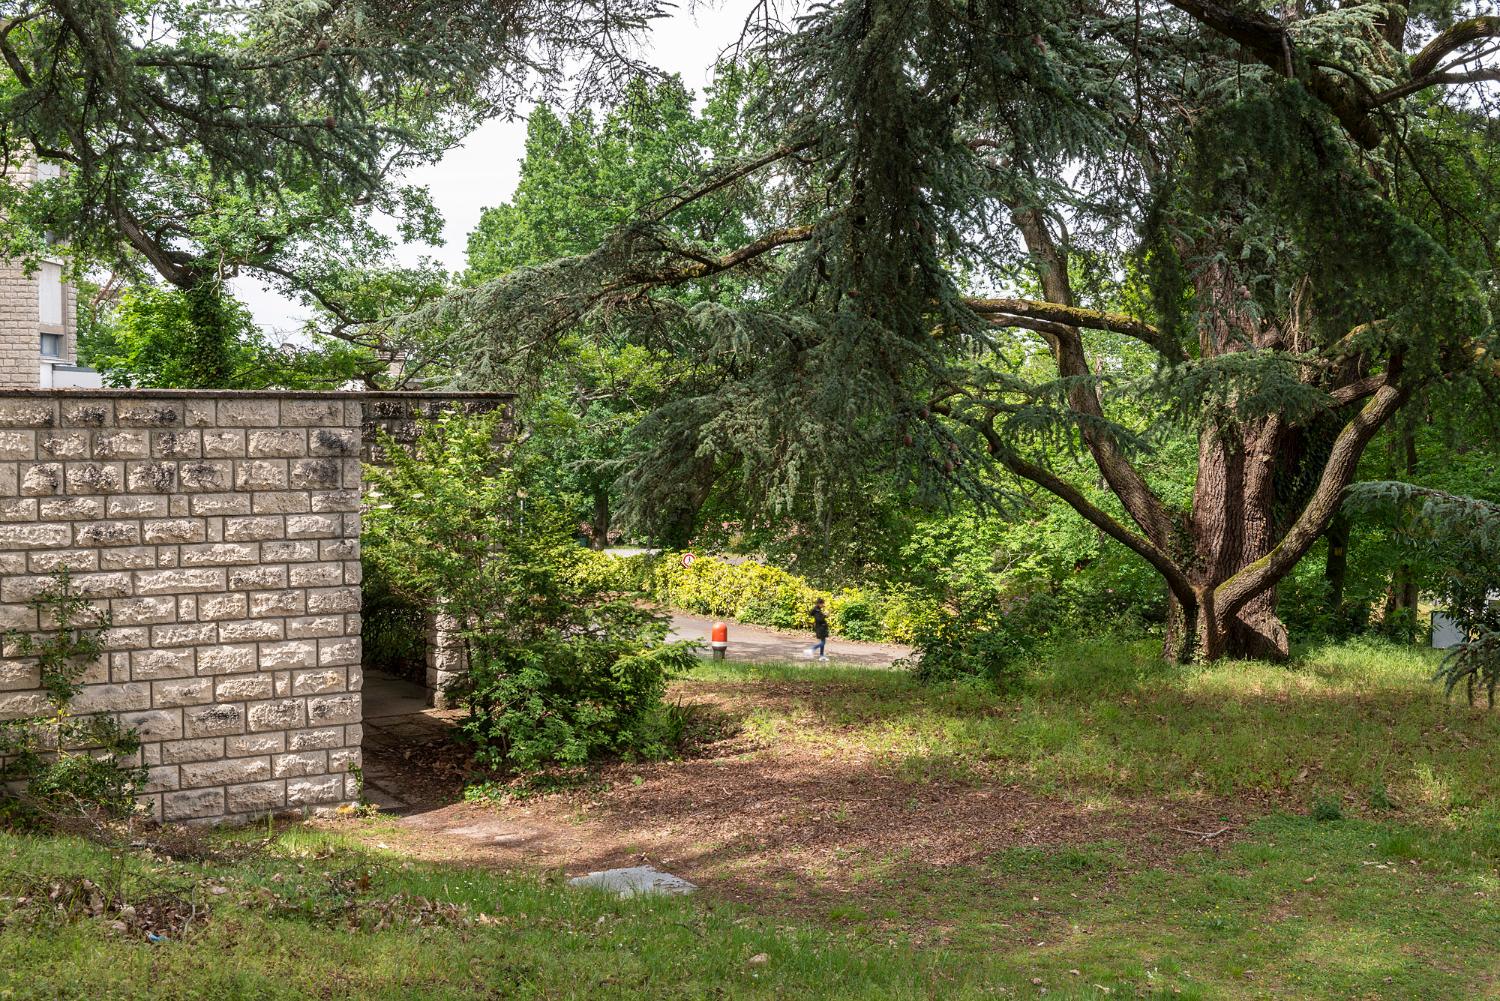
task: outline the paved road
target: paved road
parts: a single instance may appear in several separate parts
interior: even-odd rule
[[[730,622],[728,659],[755,662],[801,660],[814,639],[810,633],[789,632]],[[870,643],[830,638],[827,649],[830,662],[875,667],[890,667],[893,661],[909,655],[910,648],[897,644]],[[675,611],[671,616],[672,637],[676,639],[691,639],[707,643],[713,620]]]

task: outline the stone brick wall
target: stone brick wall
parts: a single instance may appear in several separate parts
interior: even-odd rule
[[[36,387],[39,383],[40,354],[39,337],[39,305],[37,285],[34,279],[27,277],[19,266],[0,264],[0,387]],[[74,301],[69,299],[64,308]]]
[[[272,811],[333,806],[356,794],[349,767],[360,763],[361,725],[359,498],[363,403],[360,395],[88,391],[0,392],[0,628],[38,629],[37,612],[26,603],[64,566],[80,589],[110,611],[109,654],[90,669],[76,711],[109,711],[140,732],[150,779],[144,798],[152,813],[165,820],[246,819]],[[7,652],[0,660],[0,718],[28,714],[44,707],[36,666]]]

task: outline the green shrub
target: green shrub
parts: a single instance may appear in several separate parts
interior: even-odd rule
[[[922,621],[914,638],[914,654],[907,664],[920,681],[932,683],[965,680],[980,681],[1002,690],[1015,687],[1022,677],[1025,657],[1033,648],[1039,634],[1024,603],[1014,604],[1009,611],[1002,610],[1000,598],[993,594],[970,596],[951,614],[938,615]]]
[[[393,589],[377,563],[367,559],[364,564],[362,583],[362,622],[363,662],[367,667],[420,684],[426,683],[427,620],[424,606]]]
[[[29,603],[40,623],[52,625],[47,631],[34,633],[11,629],[3,635],[6,658],[35,658],[41,687],[47,694],[50,712],[0,722],[0,820],[32,827],[58,815],[96,812],[119,817],[133,812],[135,790],[144,779],[144,769],[125,764],[139,749],[138,737],[110,715],[73,716],[69,710],[88,668],[107,656],[101,635],[111,626],[108,613],[95,608],[89,598],[74,591],[65,569]]]
[[[665,642],[666,621],[641,608],[601,573],[597,556],[575,545],[570,519],[547,499],[530,492],[526,472],[508,467],[495,447],[498,417],[469,418],[451,414],[424,427],[411,455],[390,445],[391,467],[370,470],[371,504],[365,531],[365,555],[398,593],[457,620],[470,667],[446,693],[469,713],[460,731],[474,743],[480,764],[528,769],[551,763],[576,764],[601,753],[655,755],[666,752],[663,696],[668,677],[693,663],[689,646]]]

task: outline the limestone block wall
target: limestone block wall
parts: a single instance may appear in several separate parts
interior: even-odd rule
[[[0,627],[34,631],[45,625],[27,603],[61,568],[112,617],[107,656],[89,670],[77,712],[111,712],[139,732],[151,784],[144,790],[147,807],[162,820],[248,819],[272,811],[330,806],[353,799],[361,738],[359,498],[363,403],[359,394],[335,394],[0,390]],[[44,706],[36,665],[7,652],[0,659],[0,718],[31,714]]]
[[[39,380],[40,351],[39,342],[39,306],[37,286],[34,279],[26,275],[21,267],[0,262],[0,387],[37,387]],[[72,305],[71,299],[64,307]]]

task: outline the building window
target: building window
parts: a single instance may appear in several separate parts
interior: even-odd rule
[[[42,325],[62,326],[64,322],[62,271],[61,265],[53,262],[43,262],[39,267],[37,274],[39,305],[39,320]]]
[[[41,333],[40,338],[40,353],[43,358],[54,359],[61,359],[63,354],[63,334]]]

